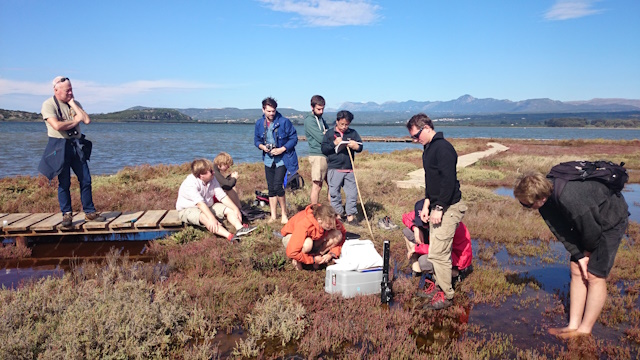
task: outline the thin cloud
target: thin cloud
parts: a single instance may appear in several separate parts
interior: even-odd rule
[[[380,6],[372,4],[368,1],[364,0],[344,0],[340,1],[332,0],[258,0],[274,11],[297,14],[301,18],[302,22],[308,26],[321,27],[327,27],[369,25],[373,23],[381,17],[378,13]]]
[[[121,84],[111,85],[100,84],[95,82],[76,80],[72,79],[74,92],[80,93],[85,97],[119,98],[119,97],[153,92],[158,91],[185,91],[194,90],[223,88],[219,85],[194,82],[170,80],[140,80]],[[51,95],[53,92],[52,86],[50,82],[37,82],[19,81],[0,78],[0,95]]]
[[[597,0],[558,0],[544,15],[545,19],[550,21],[574,19],[596,14],[600,13],[604,10],[593,8]]]

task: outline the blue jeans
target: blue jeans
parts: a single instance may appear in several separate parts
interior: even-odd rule
[[[80,187],[82,207],[84,212],[87,214],[96,212],[93,202],[92,195],[91,177],[88,165],[86,161],[82,161],[76,150],[73,141],[66,141],[65,158],[65,162],[61,172],[58,176],[59,185],[58,190],[58,197],[61,213],[72,212],[70,188],[71,182],[70,171],[72,168],[78,179]]]

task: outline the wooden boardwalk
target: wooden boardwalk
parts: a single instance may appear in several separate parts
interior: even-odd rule
[[[361,136],[363,142],[397,142],[412,143],[412,139],[408,136],[404,137],[389,137],[369,136]],[[307,141],[306,136],[298,136],[298,140],[301,141]]]
[[[61,227],[62,213],[0,213],[0,234],[3,238],[12,237],[44,236],[51,235],[76,235],[126,233],[133,233],[150,231],[179,230],[185,227],[178,217],[178,210],[148,210],[146,211],[137,211],[121,212],[117,211],[100,213],[106,218],[105,222],[86,221],[84,211],[74,214],[72,225],[68,227]]]

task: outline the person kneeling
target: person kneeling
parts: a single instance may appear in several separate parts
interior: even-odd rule
[[[192,174],[188,175],[181,185],[176,203],[176,208],[179,212],[179,218],[184,223],[203,226],[212,233],[226,238],[230,241],[239,240],[239,236],[245,235],[256,229],[242,224],[240,211],[234,203],[226,194],[213,175],[213,163],[205,159],[196,159],[191,164]],[[234,236],[221,223],[225,217],[237,230]]]
[[[434,276],[434,272],[433,263],[428,259],[429,249],[429,225],[422,222],[419,215],[424,205],[424,199],[415,203],[414,211],[403,214],[402,220],[406,227],[403,231],[406,246],[408,251],[407,257],[411,262],[412,270],[416,273],[426,273]],[[472,248],[470,234],[466,226],[461,221],[455,231],[453,239],[451,255],[452,265],[452,279],[457,279],[463,274],[467,274],[472,271]],[[424,289],[417,293],[418,296],[429,298],[436,293],[437,287],[434,282],[426,279]]]
[[[312,265],[317,269],[320,265],[328,264],[340,256],[342,247],[346,238],[346,231],[341,221],[336,219],[336,212],[330,205],[312,204],[292,217],[281,230],[283,244],[286,250],[287,257],[291,259],[294,266],[297,270],[302,270],[303,264]]]

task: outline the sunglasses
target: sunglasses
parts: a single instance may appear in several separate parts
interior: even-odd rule
[[[71,80],[67,77],[64,77],[62,78],[55,83],[54,86],[58,84],[58,83],[62,83],[66,81]]]
[[[421,128],[418,132],[413,135],[411,135],[411,138],[417,140],[418,140],[421,134],[424,129],[424,128],[425,127]]]
[[[531,203],[533,204],[526,204],[520,201],[519,201],[522,206],[526,208],[533,208],[531,207],[535,204]]]

